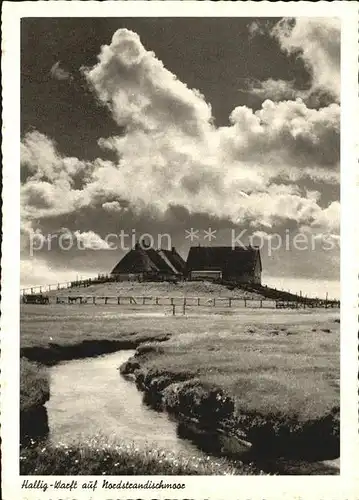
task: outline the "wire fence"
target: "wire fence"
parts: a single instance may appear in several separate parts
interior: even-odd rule
[[[173,314],[181,308],[185,311],[189,307],[225,308],[229,309],[233,308],[280,309],[288,308],[293,309],[322,307],[326,308],[340,307],[339,301],[312,301],[308,303],[304,301],[292,301],[261,299],[255,299],[231,297],[211,297],[165,296],[144,296],[122,295],[97,295],[75,294],[67,295],[63,294],[51,296],[39,294],[22,295],[22,302],[28,304],[47,304],[90,305],[94,306],[99,305],[133,306],[140,307],[153,306],[169,306],[173,308]]]
[[[23,303],[31,303],[48,304],[52,303],[85,304],[150,305],[190,306],[210,305],[215,306],[226,304],[229,309],[233,306],[240,307],[277,308],[275,309],[288,308],[296,309],[303,308],[323,307],[327,308],[340,307],[340,300],[323,299],[304,296],[295,294],[264,285],[256,284],[238,284],[221,280],[214,282],[227,286],[229,290],[241,289],[248,294],[260,295],[264,298],[210,297],[178,297],[148,296],[102,295],[71,294],[67,295],[61,293],[66,290],[86,288],[92,285],[104,284],[119,281],[116,276],[100,275],[94,278],[84,278],[68,281],[30,287],[21,289],[20,294]],[[54,295],[45,295],[51,292],[60,292]]]

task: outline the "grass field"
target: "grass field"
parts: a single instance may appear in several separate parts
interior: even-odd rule
[[[210,399],[213,395],[222,401],[216,408],[218,415],[226,417],[226,410],[240,422],[254,439],[259,439],[264,430],[281,434],[286,439],[289,433],[297,436],[306,434],[306,439],[314,443],[317,437],[325,441],[339,433],[339,312],[334,310],[246,310],[217,311],[191,307],[186,316],[172,316],[166,308],[149,308],[139,311],[129,307],[76,305],[21,305],[21,351],[36,360],[40,348],[56,362],[64,355],[60,348],[67,347],[65,359],[87,355],[96,355],[96,345],[102,345],[100,353],[117,349],[139,347],[135,360],[136,376],[149,387],[156,385],[170,410],[182,410],[186,404],[190,417],[215,408]],[[81,352],[71,348],[93,342],[95,347]]]
[[[263,414],[281,414],[305,420],[321,417],[339,404],[339,325],[332,320],[326,319],[298,324],[260,322],[253,320],[251,324],[238,325],[238,318],[233,317],[215,321],[211,318],[207,318],[190,331],[174,336],[154,351],[147,353],[141,363],[142,370],[164,373],[180,374],[198,379],[201,383],[222,388],[233,399],[239,411],[247,413],[256,412]]]
[[[60,306],[48,306],[24,305],[21,309],[21,347],[48,347],[54,345],[71,345],[90,340],[131,340],[136,344],[166,336],[172,338],[162,345],[161,353],[146,357],[145,368],[150,369],[188,373],[204,382],[222,387],[241,405],[249,411],[255,409],[268,412],[294,413],[305,419],[316,417],[339,403],[339,333],[338,312],[328,311],[241,311],[230,316],[217,315],[169,316],[121,315],[116,307]]]

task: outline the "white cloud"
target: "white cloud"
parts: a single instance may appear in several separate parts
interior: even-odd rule
[[[122,212],[128,210],[128,208],[121,205],[120,202],[116,201],[112,201],[110,202],[106,202],[102,204],[102,208],[107,211],[110,212]]]
[[[267,100],[262,105],[261,109],[255,112],[251,109],[243,106],[234,109],[230,117],[232,125],[220,129],[222,150],[226,153],[226,160],[230,161],[234,159],[266,166],[277,167],[277,173],[285,174],[282,167],[287,167],[288,175],[296,173],[296,179],[300,174],[300,169],[304,169],[302,175],[310,175],[310,168],[314,168],[313,176],[318,177],[318,169],[323,168],[323,178],[332,176],[332,170],[338,170],[340,143],[339,137],[340,131],[340,107],[336,104],[317,110],[308,108],[302,100],[298,99],[294,101],[284,101],[277,103]]]
[[[87,231],[83,232],[79,231],[74,231],[74,235],[76,238],[78,245],[80,249],[104,250],[109,250],[111,248],[108,242],[104,240],[97,234],[92,231]]]
[[[241,91],[255,95],[264,100],[268,99],[276,102],[284,100],[295,100],[298,98],[305,100],[309,97],[310,91],[296,89],[295,86],[294,81],[288,81],[280,79],[274,79],[270,78],[264,81],[254,80],[247,81],[247,88],[240,88]]]
[[[319,212],[312,222],[311,226],[315,228],[319,228],[324,231],[327,231],[333,233],[338,233],[340,226],[340,202],[336,201],[330,204],[327,208]]]
[[[114,34],[111,44],[102,48],[97,65],[84,70],[87,79],[101,103],[109,107],[116,122],[126,127],[126,134],[99,140],[100,146],[116,153],[118,161],[106,161],[99,158],[92,162],[63,157],[50,139],[36,131],[26,135],[22,142],[22,165],[26,171],[26,180],[22,188],[23,214],[29,220],[74,213],[85,207],[115,212],[122,210],[122,202],[139,212],[150,209],[160,218],[171,205],[184,206],[190,213],[199,212],[237,222],[244,220],[256,227],[263,225],[267,227],[287,221],[310,225],[315,217],[319,221],[321,210],[315,195],[299,190],[294,183],[304,176],[327,182],[338,182],[340,108],[336,103],[318,110],[309,109],[302,100],[277,102],[266,100],[257,112],[244,106],[236,107],[230,115],[230,126],[217,128],[213,126],[210,106],[198,91],[190,89],[163,66],[153,53],[144,48],[137,34],[126,30],[119,30]],[[281,178],[292,183],[284,187],[277,179]],[[330,212],[324,218],[336,215]]]
[[[60,61],[58,61],[50,68],[50,73],[52,77],[58,80],[68,80],[73,78],[70,72],[61,67],[61,65]]]
[[[299,17],[297,18],[283,18],[277,23],[255,21],[249,25],[248,30],[251,37],[258,36],[271,36],[277,40],[282,51],[289,54],[293,54],[302,59],[310,75],[310,86],[305,90],[296,89],[295,81],[277,80],[270,78],[263,81],[247,81],[247,88],[240,90],[253,94],[263,99],[269,99],[276,101],[300,98],[317,108],[323,98],[327,102],[331,95],[331,100],[340,101],[340,20],[336,18],[309,18]]]
[[[138,35],[126,29],[120,29],[113,35],[111,44],[103,46],[98,58],[100,62],[92,68],[83,68],[87,80],[94,89],[99,100],[110,108],[117,123],[132,128],[134,127],[153,132],[162,129],[161,122],[167,123],[170,114],[172,125],[190,135],[198,135],[208,130],[211,117],[211,109],[199,91],[190,89],[163,66],[162,62],[157,59],[154,53],[146,50],[143,46]]]
[[[259,35],[261,36],[267,34],[269,30],[272,23],[268,21],[256,20],[257,21],[252,21],[248,26],[248,30],[251,38]]]
[[[53,216],[74,211],[83,205],[87,204],[82,191],[73,188],[76,177],[85,171],[89,174],[93,167],[89,162],[85,162],[73,157],[65,157],[61,156],[52,140],[37,131],[33,131],[26,134],[21,143],[21,166],[26,176],[26,181],[21,188],[22,214],[24,218],[35,218],[47,216]]]
[[[302,58],[311,74],[313,91],[320,89],[328,91],[338,100],[340,99],[340,19],[336,18],[309,18],[299,17],[294,20],[285,18],[278,22],[272,31],[272,35],[279,41],[281,48],[291,54],[295,53]]]
[[[75,269],[62,267],[61,269],[54,267],[48,260],[37,258],[32,258],[30,259],[22,259],[20,263],[21,287],[24,288],[48,284],[54,284],[74,281],[81,274]],[[95,277],[98,273],[90,273],[88,272],[84,278]]]

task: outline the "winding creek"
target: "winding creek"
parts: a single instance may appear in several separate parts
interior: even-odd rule
[[[49,440],[53,442],[72,443],[76,441],[88,442],[93,436],[100,435],[104,440],[134,443],[139,446],[146,446],[197,455],[201,453],[190,441],[180,439],[177,435],[177,425],[166,414],[154,411],[142,402],[142,394],[136,388],[135,384],[121,376],[117,368],[135,353],[131,349],[97,357],[61,363],[51,368],[51,397],[47,404],[49,424]]]
[[[132,349],[92,358],[63,362],[51,368],[51,396],[46,405],[48,418],[49,432],[48,438],[50,442],[72,444],[76,442],[88,443],[95,436],[99,436],[106,441],[133,444],[138,448],[147,447],[166,450],[191,456],[206,456],[210,453],[212,436],[200,436],[183,428],[164,413],[155,411],[143,403],[143,396],[132,381],[126,379],[119,374],[118,367],[135,353]],[[283,461],[264,467],[267,472],[285,474],[337,474],[339,470],[339,460],[327,462],[303,462]],[[243,457],[249,451],[243,447]]]

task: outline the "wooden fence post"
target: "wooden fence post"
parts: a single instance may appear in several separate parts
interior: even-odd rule
[[[94,296],[93,299],[93,304],[96,305],[96,296]]]
[[[244,306],[246,309],[247,305],[247,299],[244,299]]]
[[[175,307],[176,307],[172,302],[172,315],[175,316]]]
[[[229,307],[233,306],[232,305],[232,298],[229,298]]]
[[[261,309],[263,305],[263,301],[261,298],[260,303],[260,307]]]
[[[118,296],[117,299],[118,306],[119,305],[121,304],[121,296]]]
[[[108,297],[105,297],[105,305],[107,305],[108,299]]]

